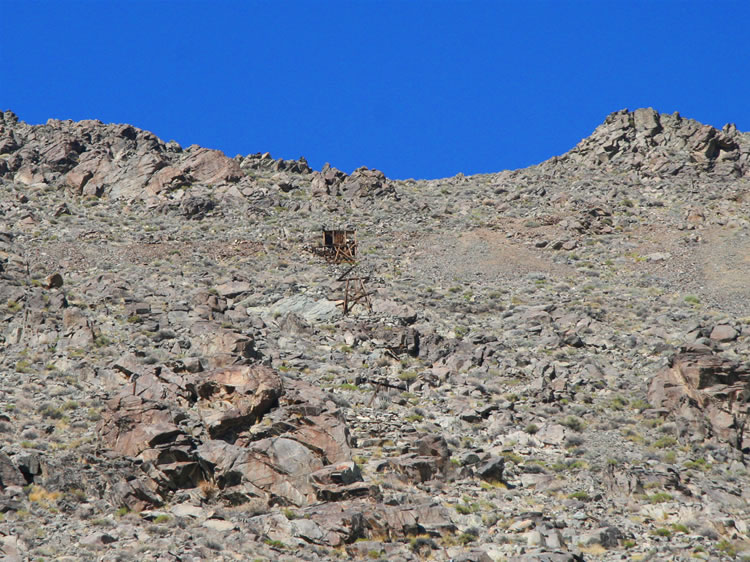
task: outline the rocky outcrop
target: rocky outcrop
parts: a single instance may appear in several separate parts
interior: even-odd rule
[[[321,197],[342,197],[355,207],[365,200],[399,200],[398,194],[393,184],[387,180],[383,172],[362,167],[358,168],[350,176],[326,164],[322,170],[313,174],[311,190],[313,196]]]
[[[194,146],[184,150],[175,142],[165,143],[152,134],[129,125],[107,125],[95,120],[71,121],[49,120],[45,125],[31,126],[21,122],[10,112],[5,112],[0,121],[0,154],[4,155],[4,168],[0,172],[4,176],[22,184],[44,183],[64,186],[74,194],[100,196],[106,193],[114,198],[137,199],[160,194],[195,183],[217,185],[236,182],[244,176],[239,164],[219,151]]]
[[[262,498],[265,502],[301,506],[320,500],[337,500],[370,494],[356,465],[351,462],[348,431],[337,408],[324,393],[303,382],[281,377],[270,368],[259,365],[230,367],[192,375],[175,373],[165,368],[154,368],[146,372],[136,373],[121,365],[118,369],[132,381],[108,403],[106,413],[97,426],[104,446],[122,455],[142,460],[151,483],[145,486],[165,498],[174,490],[195,488],[208,482],[218,487],[220,496],[234,503],[242,503],[252,498]],[[142,499],[144,494],[119,492],[118,496]]]
[[[240,163],[241,169],[260,170],[264,170],[276,172],[286,172],[300,174],[308,174],[313,172],[306,159],[302,157],[297,160],[274,159],[269,152],[263,153],[250,154],[245,157],[236,158]]]
[[[737,131],[736,126],[729,124],[719,130],[691,119],[682,118],[679,114],[661,114],[650,108],[641,108],[634,111],[622,110],[611,114],[590,136],[583,140],[572,150],[563,156],[550,162],[567,163],[614,172],[637,172],[642,177],[660,177],[682,175],[693,177],[704,174],[737,177],[750,175],[750,135]]]
[[[669,367],[654,376],[649,385],[648,401],[656,407],[665,409],[683,425],[682,432],[689,438],[707,439],[715,437],[741,450],[750,449],[750,432],[747,426],[750,409],[750,366],[737,363],[712,352],[708,347],[698,345],[682,349],[671,360]]]

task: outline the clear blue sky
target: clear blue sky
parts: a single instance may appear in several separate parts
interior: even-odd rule
[[[380,169],[393,178],[432,178],[524,167],[569,150],[616,109],[649,106],[718,126],[734,121],[740,130],[750,131],[750,7],[749,1],[452,1],[171,1],[67,1],[0,0],[0,109],[12,109],[27,123],[44,123],[49,117],[132,123],[169,140],[221,149],[229,156],[269,151],[276,157],[295,158],[304,155],[317,170],[326,162],[348,172],[361,165]]]

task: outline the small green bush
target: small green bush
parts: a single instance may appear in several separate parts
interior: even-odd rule
[[[16,372],[23,373],[30,373],[31,371],[31,363],[27,360],[21,360],[16,362],[15,367]]]
[[[666,502],[670,501],[674,498],[671,494],[663,492],[659,492],[646,497],[648,502],[653,504]]]
[[[462,533],[458,538],[459,543],[463,544],[461,545],[466,545],[472,542],[476,541],[477,538],[476,535],[469,533]]]
[[[710,469],[710,464],[703,458],[699,458],[693,461],[689,461],[685,462],[683,466],[687,469],[693,469],[697,470],[706,471]]]
[[[653,443],[653,447],[662,449],[673,446],[677,444],[677,440],[672,437],[666,436],[657,440]]]
[[[729,556],[733,558],[737,556],[737,550],[735,546],[731,542],[726,539],[723,539],[717,543],[716,548],[720,551]]]
[[[584,427],[584,423],[581,419],[576,416],[570,415],[565,418],[562,422],[562,426],[563,425],[574,431],[581,431]]]

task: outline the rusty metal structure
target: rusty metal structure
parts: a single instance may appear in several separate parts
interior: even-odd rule
[[[322,244],[314,249],[315,253],[323,257],[330,263],[354,263],[356,258],[357,246],[356,230],[322,230]]]

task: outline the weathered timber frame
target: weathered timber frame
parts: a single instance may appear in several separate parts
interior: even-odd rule
[[[322,245],[316,249],[316,253],[324,257],[329,263],[341,263],[346,262],[351,263],[355,262],[357,247],[356,230],[323,230]]]
[[[367,307],[370,313],[372,310],[372,304],[369,297],[369,294],[364,284],[370,280],[370,276],[351,275],[356,266],[352,266],[336,280],[344,283],[344,298],[342,302],[338,303],[343,309],[343,314],[347,315],[354,305],[360,303]]]

